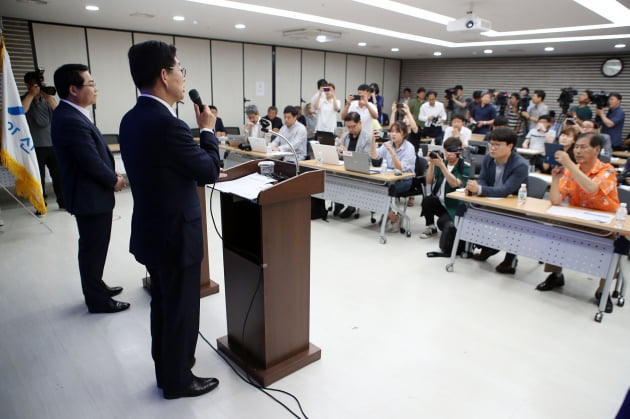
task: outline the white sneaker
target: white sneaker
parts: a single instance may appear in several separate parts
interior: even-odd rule
[[[420,234],[420,238],[423,239],[427,239],[437,234],[437,228],[433,227],[426,227],[426,229]]]

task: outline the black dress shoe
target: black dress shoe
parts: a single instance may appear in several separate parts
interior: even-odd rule
[[[189,369],[192,369],[196,363],[196,359],[197,358],[193,357],[189,364]],[[161,389],[163,388],[162,384],[161,384],[160,380],[157,380],[157,387]]]
[[[488,259],[490,257],[498,253],[500,251],[498,250],[484,247],[479,254],[473,254],[472,258],[479,261],[484,261]]]
[[[107,302],[101,304],[88,306],[89,313],[113,313],[122,311],[126,310],[130,307],[130,303],[115,300],[110,298]]]
[[[335,203],[334,206],[333,214],[334,216],[338,216],[340,212],[341,212],[343,208],[343,204]]]
[[[514,258],[513,260],[506,260],[502,261],[499,265],[497,265],[495,269],[498,273],[507,274],[515,274],[516,270],[516,267],[518,263],[518,259]]]
[[[340,218],[344,219],[349,217],[356,212],[356,208],[351,206],[349,206],[340,214]]]
[[[560,287],[564,285],[564,278],[562,273],[558,273],[554,272],[549,275],[546,280],[537,285],[536,289],[540,291],[547,291],[552,290],[555,288]]]
[[[202,378],[193,376],[193,380],[188,386],[181,390],[175,391],[164,390],[163,394],[165,399],[175,399],[183,397],[194,397],[202,395],[207,393],[211,391],[218,386],[219,382],[216,378]]]
[[[123,291],[123,288],[119,286],[113,287],[106,286],[106,289],[109,296],[111,297],[115,296],[119,294]]]

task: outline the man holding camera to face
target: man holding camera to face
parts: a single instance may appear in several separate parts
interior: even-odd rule
[[[56,88],[44,84],[43,70],[38,70],[26,73],[24,77],[24,82],[28,90],[26,94],[20,97],[33,141],[38,162],[41,182],[44,198],[47,197],[45,186],[45,167],[47,166],[53,182],[53,189],[55,193],[59,209],[66,209],[62,193],[61,180],[51,138],[51,124],[53,111],[57,106],[57,102],[54,97],[56,93]]]
[[[354,95],[348,95],[346,99],[346,103],[344,108],[341,113],[341,118],[345,120],[346,115],[351,112],[356,112],[361,116],[362,130],[367,132],[368,136],[371,138],[374,127],[374,119],[378,119],[378,112],[376,106],[368,101],[371,96],[371,88],[366,84],[361,84],[358,88],[358,94]]]

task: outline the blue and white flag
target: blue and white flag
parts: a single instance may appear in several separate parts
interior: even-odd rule
[[[37,159],[33,142],[12,71],[9,55],[6,50],[4,37],[0,34],[0,59],[2,66],[2,97],[3,101],[2,116],[2,128],[0,140],[0,161],[16,178],[15,188],[18,195],[29,200],[39,213],[46,214],[46,208],[40,179]]]

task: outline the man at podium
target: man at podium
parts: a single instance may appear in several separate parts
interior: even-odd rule
[[[196,119],[200,129],[200,146],[195,143],[189,126],[176,116],[173,105],[184,98],[186,72],[176,57],[176,48],[161,41],[148,41],[131,47],[128,53],[131,75],[140,93],[137,103],[122,119],[119,134],[121,153],[131,186],[134,202],[131,230],[130,249],[138,261],[146,266],[151,278],[151,319],[152,353],[158,387],[162,388],[165,399],[197,396],[209,392],[218,385],[218,379],[195,377],[192,372],[199,325],[200,294],[199,281],[203,249],[202,221],[197,186],[215,182],[219,174],[220,161],[218,143],[214,130],[216,118],[207,106],[195,106]]]

